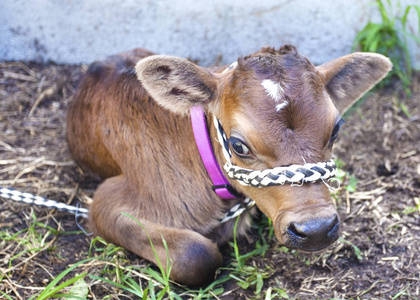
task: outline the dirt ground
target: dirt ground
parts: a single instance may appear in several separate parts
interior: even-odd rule
[[[406,97],[398,83],[370,94],[364,103],[345,117],[345,122],[333,153],[344,163],[342,169],[358,179],[355,193],[342,188],[335,197],[344,227],[343,238],[324,252],[310,255],[284,249],[273,239],[269,241],[269,248],[265,256],[253,258],[248,263],[269,271],[270,275],[264,282],[263,292],[272,287],[280,287],[292,299],[420,299],[420,207],[420,75],[413,79],[411,97]],[[69,203],[88,203],[98,183],[87,176],[74,164],[67,149],[65,137],[65,116],[67,107],[86,66],[74,66],[12,62],[0,63],[0,187],[8,187]],[[79,230],[72,215],[0,199],[0,292],[0,300],[6,294],[13,299],[26,299],[40,290],[68,266],[87,257],[91,237],[70,232]],[[33,222],[31,212],[35,212],[38,222],[70,233],[46,237],[41,251],[27,251],[19,255],[23,244],[5,236],[24,230]],[[253,288],[243,290],[232,280],[224,284],[225,291],[219,299],[236,299],[265,298],[254,294]],[[121,295],[111,285],[92,283],[90,299],[99,299],[108,294],[113,299],[134,299],[133,297]],[[240,247],[243,252],[251,251],[256,246],[243,240]],[[129,254],[132,263],[146,265],[146,262]],[[90,265],[85,268],[91,272],[100,271],[103,266]],[[255,228],[250,235],[256,239],[257,233]],[[224,250],[229,261],[229,250]]]

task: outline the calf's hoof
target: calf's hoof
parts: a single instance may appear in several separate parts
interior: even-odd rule
[[[179,247],[172,259],[172,268],[170,276],[172,280],[190,286],[200,286],[210,282],[215,279],[215,273],[222,265],[222,257],[216,244],[206,239],[206,241],[192,241]]]

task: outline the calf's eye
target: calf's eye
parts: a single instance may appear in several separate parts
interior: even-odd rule
[[[336,124],[332,132],[331,138],[330,139],[330,143],[334,142],[338,135],[339,131],[341,127],[345,122],[343,119],[340,119]]]
[[[229,143],[234,153],[240,157],[246,157],[250,155],[251,153],[251,152],[245,143],[239,139],[234,137],[230,137],[232,138],[229,138]]]

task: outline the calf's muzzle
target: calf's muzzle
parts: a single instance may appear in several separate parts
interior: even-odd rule
[[[288,239],[287,246],[305,251],[310,251],[310,252],[322,250],[338,239],[340,230],[340,223],[337,213],[329,217],[311,219],[298,222],[298,221],[289,223],[286,230]]]
[[[323,197],[322,199],[318,198],[318,205],[314,200],[306,199],[306,204],[311,201],[315,205],[298,206],[287,209],[280,209],[277,214],[273,218],[275,233],[279,242],[292,249],[296,249],[307,252],[315,252],[325,249],[339,238],[341,234],[341,226],[339,216],[335,208],[330,199]]]

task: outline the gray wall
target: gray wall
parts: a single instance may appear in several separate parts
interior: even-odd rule
[[[87,63],[105,56],[136,47],[143,47],[158,53],[187,57],[198,60],[201,65],[210,65],[216,62],[218,58],[225,64],[231,63],[239,56],[258,51],[263,44],[278,47],[289,42],[297,46],[300,52],[318,64],[350,52],[353,40],[357,33],[371,18],[379,20],[377,9],[370,0],[215,0],[208,1],[192,0],[100,0],[3,0],[0,6],[0,60],[50,60],[60,63]],[[420,55],[417,45],[411,44],[409,48],[419,67]],[[417,24],[417,20],[413,20],[412,24]]]

